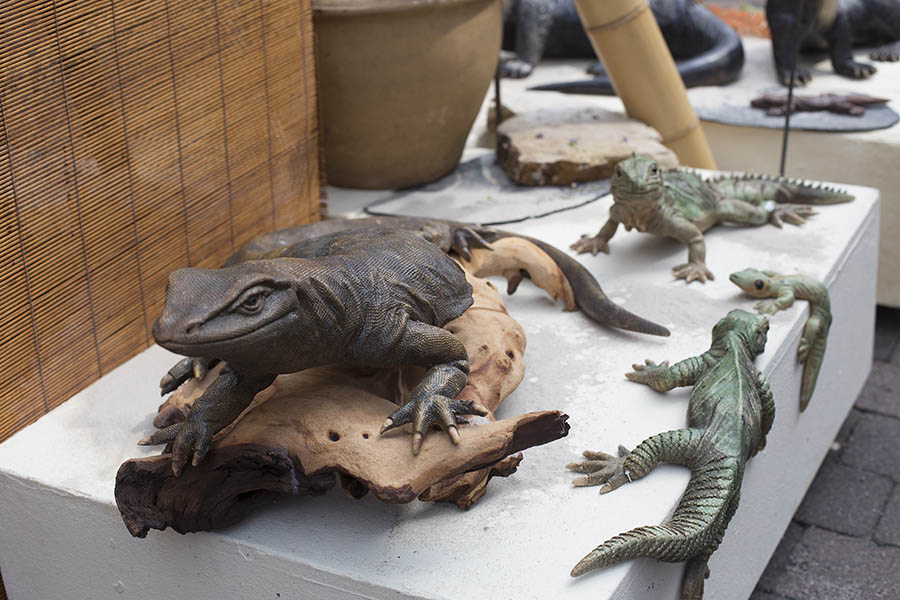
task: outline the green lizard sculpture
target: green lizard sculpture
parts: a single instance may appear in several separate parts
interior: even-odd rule
[[[850,201],[854,198],[845,192],[822,186],[815,187],[784,178],[757,175],[727,176],[705,181],[696,173],[678,170],[663,170],[650,158],[635,155],[619,163],[611,180],[614,203],[609,212],[609,219],[595,236],[583,237],[570,246],[579,253],[609,252],[608,243],[621,223],[627,228],[673,238],[688,245],[688,262],[673,268],[675,277],[690,282],[696,280],[703,282],[714,277],[705,264],[706,251],[703,232],[720,222],[759,226],[770,223],[780,228],[785,221],[799,226],[815,213],[809,206],[795,206],[787,203],[810,204],[830,204]]]
[[[730,275],[730,280],[751,296],[758,298],[769,298],[758,302],[755,306],[760,313],[774,314],[793,305],[795,299],[807,300],[810,304],[810,315],[807,319],[797,352],[798,361],[804,364],[800,397],[800,411],[804,411],[808,405],[814,391],[826,348],[827,337],[832,320],[829,294],[823,283],[813,278],[803,275],[781,275],[771,271],[761,271],[750,268]]]
[[[203,459],[213,435],[234,421],[257,393],[269,386],[277,375],[330,364],[388,367],[410,364],[428,368],[425,378],[413,391],[409,402],[395,411],[386,421],[381,433],[407,423],[413,423],[412,450],[416,454],[431,424],[441,424],[453,441],[458,443],[457,414],[484,414],[484,407],[454,399],[467,382],[468,358],[461,342],[441,326],[461,315],[472,303],[471,288],[462,269],[445,252],[452,249],[467,257],[469,245],[487,246],[482,234],[492,239],[513,234],[424,219],[333,220],[263,235],[236,252],[222,269],[180,269],[169,276],[164,311],[153,327],[154,339],[163,347],[187,357],[167,372],[160,384],[164,395],[219,360],[227,364],[217,379],[195,403],[187,420],[156,432],[140,442],[147,445],[171,444],[173,472],[178,475],[192,455],[195,466]],[[594,278],[570,256],[538,240],[533,240],[557,262],[571,285],[577,306],[594,319],[611,325],[666,336],[669,331],[622,309],[607,298]],[[521,278],[511,278],[509,292],[513,291]]]
[[[754,364],[754,358],[764,351],[769,324],[767,319],[739,310],[733,310],[714,326],[711,348],[699,356],[686,359],[672,366],[665,362],[658,365],[648,359],[645,365],[634,365],[627,377],[663,393],[677,386],[694,385],[688,407],[687,428],[665,432],[648,438],[630,452],[621,446],[617,457],[598,452],[584,452],[585,461],[569,464],[568,469],[587,474],[572,481],[575,486],[602,485],[599,493],[606,493],[646,475],[660,462],[684,465],[691,469],[691,479],[670,521],[662,526],[643,526],[611,538],[584,557],[572,570],[571,575],[578,576],[592,570],[637,557],[648,557],[669,562],[688,561],[682,586],[682,600],[702,599],[704,579],[708,576],[707,561],[720,543],[730,520],[738,507],[742,479],[746,461],[764,447],[766,436],[773,423],[775,407],[770,387]]]

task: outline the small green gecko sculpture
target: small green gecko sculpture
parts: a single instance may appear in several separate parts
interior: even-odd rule
[[[688,262],[673,268],[675,277],[690,282],[696,280],[703,282],[714,277],[705,264],[706,251],[703,233],[716,224],[729,223],[759,226],[770,223],[780,228],[784,221],[797,225],[805,224],[805,219],[816,214],[810,207],[789,204],[831,204],[851,201],[854,197],[843,191],[823,186],[810,186],[798,181],[778,177],[757,175],[727,176],[705,181],[696,173],[678,170],[663,170],[650,158],[634,155],[618,164],[611,181],[614,203],[609,212],[609,219],[595,236],[584,236],[570,246],[579,253],[609,253],[608,243],[621,223],[627,228],[673,238],[688,245]]]
[[[646,384],[658,391],[665,392],[677,386],[693,385],[688,410],[687,428],[665,432],[646,439],[631,452],[620,446],[618,458],[599,452],[584,452],[585,461],[569,464],[567,468],[587,475],[573,480],[575,486],[602,485],[599,493],[606,493],[646,475],[660,462],[684,465],[691,469],[690,481],[670,521],[661,526],[643,526],[611,538],[584,557],[572,570],[571,575],[578,576],[592,570],[637,557],[647,557],[670,562],[688,561],[682,585],[682,600],[702,599],[704,580],[708,575],[707,561],[720,543],[739,502],[743,474],[746,461],[763,448],[774,418],[775,406],[770,388],[754,364],[754,358],[764,351],[769,324],[766,318],[736,308],[714,326],[711,348],[699,356],[686,359],[672,366],[665,362],[658,365],[648,359],[645,365],[633,365],[634,371],[626,375],[630,380]]]
[[[770,298],[756,303],[755,308],[762,313],[774,314],[793,305],[795,299],[807,300],[810,304],[810,315],[806,322],[797,353],[798,361],[804,364],[800,397],[800,411],[804,411],[809,403],[815,387],[824,356],[828,334],[832,320],[829,294],[824,284],[813,278],[803,275],[781,275],[771,271],[761,271],[750,268],[730,275],[730,280],[751,296],[758,298]]]

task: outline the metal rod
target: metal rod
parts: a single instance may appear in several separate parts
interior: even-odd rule
[[[495,120],[496,126],[499,126],[503,119],[502,112],[502,106],[500,92],[500,66],[499,63],[495,72],[494,84],[496,112],[496,116]]]
[[[785,176],[786,156],[790,126],[790,118],[792,111],[792,102],[794,83],[794,79],[796,72],[796,56],[791,71],[791,78],[789,82],[783,136],[779,174],[783,177]]]
[[[797,15],[795,29],[795,50],[792,58],[790,79],[788,86],[787,105],[786,107],[779,174],[784,178],[786,163],[786,157],[790,127],[790,117],[792,113],[792,99],[801,42],[800,37],[800,30],[804,20],[808,15],[804,15],[804,2],[797,2]]]

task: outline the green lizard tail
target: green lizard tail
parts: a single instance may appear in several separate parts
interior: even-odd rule
[[[526,239],[537,246],[553,259],[567,279],[572,289],[577,307],[590,318],[604,325],[636,332],[661,336],[670,336],[669,329],[634,314],[611,301],[603,291],[600,285],[587,269],[569,255],[555,247],[542,241],[527,236],[504,232],[497,232],[501,237],[512,236]]]
[[[737,505],[740,484],[739,469],[739,459],[732,457],[720,457],[694,469],[689,483],[670,521],[664,525],[639,527],[618,535],[605,542],[587,555],[572,569],[571,575],[575,577],[595,569],[638,557],[647,557],[669,562],[682,562],[701,555],[709,555],[718,547],[728,523]]]
[[[768,201],[779,203],[810,204],[818,205],[842,203],[851,201],[855,198],[845,190],[821,184],[813,184],[799,180],[766,175],[745,174],[738,176],[721,176],[710,181],[722,194],[728,197],[744,200],[755,205],[760,205]]]
[[[814,391],[826,348],[828,328],[826,327],[824,331],[820,331],[813,344],[805,361],[802,376],[800,399],[800,412],[804,411],[808,405],[810,401]]]

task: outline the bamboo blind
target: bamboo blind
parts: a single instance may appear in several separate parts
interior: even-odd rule
[[[258,233],[315,220],[318,216],[319,178],[311,7],[308,0],[7,0],[0,9],[0,331],[0,441],[150,344],[153,319],[161,312],[168,272],[183,266],[217,266],[237,247]]]

